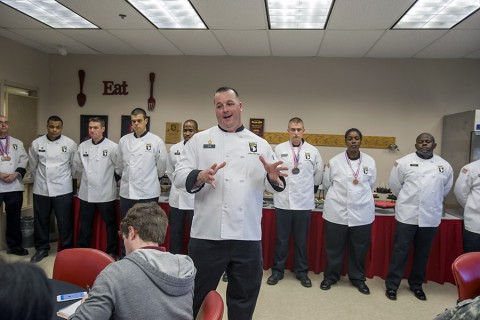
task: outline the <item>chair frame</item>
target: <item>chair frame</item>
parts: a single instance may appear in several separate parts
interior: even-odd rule
[[[223,319],[224,309],[224,303],[222,298],[218,292],[212,289],[206,296],[201,306],[197,315],[196,320],[219,320]]]
[[[465,253],[456,258],[452,265],[452,271],[456,285],[458,294],[458,301],[462,301],[468,299],[472,299],[480,295],[480,252],[468,252],[470,253]]]
[[[106,266],[115,261],[113,258],[106,253],[100,250],[91,248],[74,248],[70,249],[64,249],[58,253],[55,259],[52,278],[58,280],[74,284],[86,289],[87,286],[92,287],[95,280],[98,275]]]

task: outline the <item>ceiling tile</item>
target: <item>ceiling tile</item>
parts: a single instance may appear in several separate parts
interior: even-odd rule
[[[74,39],[88,47],[91,48],[100,53],[107,54],[117,54],[118,52],[122,52],[122,54],[140,54],[140,52],[133,47],[125,43],[105,30],[72,30],[62,30],[61,32],[71,38]]]
[[[125,43],[127,43],[134,48],[139,52],[143,54],[150,55],[181,55],[184,53],[180,50],[166,38],[163,36],[159,30],[143,30],[141,33],[136,30],[110,30],[110,33],[120,39]]]
[[[263,30],[219,30],[214,32],[214,33],[221,43],[228,54],[234,56],[267,56],[271,55],[268,39],[267,31]]]
[[[480,39],[478,31],[474,30],[450,30],[443,36],[419,53],[414,57],[421,58],[462,58],[475,51],[480,49]]]
[[[324,34],[324,30],[310,30],[306,31],[294,30],[271,30],[268,32],[272,49],[272,56],[316,56],[322,39]]]
[[[384,31],[357,31],[353,30],[347,31],[332,30],[327,30],[321,45],[320,50],[318,55],[322,57],[347,57],[351,58],[360,57],[364,57],[365,55],[375,43],[382,35]]]
[[[174,44],[179,49],[186,55],[226,55],[226,53],[216,38],[210,30],[161,30],[162,34]]]

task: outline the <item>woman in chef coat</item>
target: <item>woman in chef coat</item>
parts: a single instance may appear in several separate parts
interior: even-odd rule
[[[350,128],[345,134],[345,139],[347,150],[333,157],[326,166],[323,178],[323,188],[327,191],[324,206],[323,216],[325,223],[327,266],[324,275],[324,279],[319,287],[323,290],[329,290],[332,285],[339,281],[342,268],[345,248],[348,247],[348,276],[351,283],[363,294],[370,294],[369,288],[365,283],[366,279],[365,270],[365,261],[370,245],[372,224],[375,217],[374,200],[372,192],[376,178],[376,168],[374,159],[368,155],[360,151],[362,136],[361,132],[355,128]]]

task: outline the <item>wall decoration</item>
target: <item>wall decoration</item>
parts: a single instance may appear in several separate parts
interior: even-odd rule
[[[174,144],[180,142],[182,139],[182,123],[168,122],[166,122],[166,126],[165,143],[170,144]]]
[[[78,73],[80,85],[80,93],[77,94],[77,102],[80,107],[82,107],[85,105],[86,101],[86,96],[83,92],[83,89],[85,77],[85,71],[83,70],[79,70]]]
[[[105,126],[104,137],[108,137],[108,116],[106,115],[80,115],[80,143],[89,139],[90,139],[88,127],[90,118],[97,117],[103,119],[105,122]]]
[[[264,133],[264,129],[265,121],[264,119],[254,118],[250,118],[250,125],[249,130],[261,137],[263,137]]]
[[[131,116],[129,115],[122,115],[121,118],[121,136],[123,136],[126,134],[133,132],[133,130],[131,124]],[[150,116],[147,116],[148,121],[147,126],[147,130],[150,131]]]
[[[153,111],[155,107],[156,101],[153,97],[153,86],[155,79],[155,73],[151,73],[149,74],[150,88],[150,95],[147,101],[149,111]]]

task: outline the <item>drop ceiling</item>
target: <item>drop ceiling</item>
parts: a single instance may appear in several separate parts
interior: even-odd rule
[[[325,30],[269,30],[265,0],[190,0],[207,26],[208,30],[169,30],[156,28],[124,0],[57,0],[62,4],[101,28],[93,30],[53,29],[5,5],[0,3],[0,36],[7,38],[48,54],[58,54],[58,46],[65,46],[69,54],[114,55],[179,55],[202,56],[254,56],[309,57],[376,58],[463,58],[480,59],[480,10],[450,30],[390,30],[395,23],[416,0],[335,0],[333,8]]]

